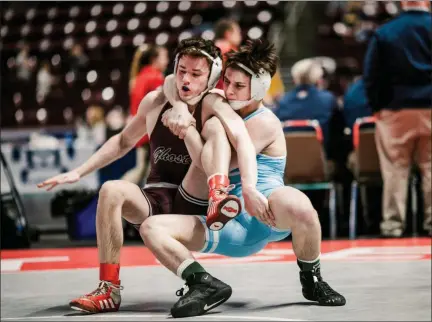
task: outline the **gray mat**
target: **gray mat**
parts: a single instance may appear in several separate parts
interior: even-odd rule
[[[348,300],[345,307],[321,307],[302,298],[297,266],[295,262],[281,263],[255,263],[228,265],[205,265],[210,273],[233,286],[233,295],[229,301],[203,316],[180,320],[221,321],[235,320],[242,321],[290,321],[294,320],[317,321],[367,320],[398,321],[431,321],[431,261],[424,260],[412,262],[344,262],[322,261],[322,276],[335,289],[343,294]],[[182,281],[162,267],[126,267],[121,269],[122,284],[125,288],[122,292],[122,305],[119,312],[94,315],[83,315],[69,309],[68,301],[96,288],[98,280],[98,269],[85,269],[7,273],[1,274],[1,321],[46,321],[63,320],[90,321],[98,320],[115,321],[156,321],[172,319],[169,315],[170,308],[176,300],[175,291],[182,286]]]

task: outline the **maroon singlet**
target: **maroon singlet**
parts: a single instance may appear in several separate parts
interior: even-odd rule
[[[161,120],[163,113],[172,107],[169,102],[164,105],[158,117],[155,127],[150,136],[150,154],[151,170],[147,180],[147,184],[154,183],[167,183],[174,184],[179,186],[183,180],[187,172],[192,161],[187,149],[184,141],[171,133],[170,129],[164,126]],[[200,101],[195,110],[194,115],[196,122],[196,126],[199,133],[202,131],[202,106]]]

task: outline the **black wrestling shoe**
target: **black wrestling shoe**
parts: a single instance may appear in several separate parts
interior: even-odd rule
[[[346,304],[346,299],[340,294],[332,289],[322,278],[320,272],[320,268],[318,268],[314,271],[300,272],[300,281],[302,285],[302,291],[303,295],[307,300],[319,302],[318,303],[323,306],[342,306]]]
[[[174,305],[171,309],[171,315],[175,318],[195,316],[200,315],[220,305],[230,298],[232,294],[232,288],[228,285],[217,279],[206,273],[197,273],[193,274],[187,279],[184,287],[176,292],[176,295],[182,297]]]

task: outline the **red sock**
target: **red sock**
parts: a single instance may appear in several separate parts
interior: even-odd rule
[[[120,284],[119,275],[120,268],[120,264],[115,264],[101,263],[100,266],[100,280],[107,281],[111,282],[111,283],[119,285]]]

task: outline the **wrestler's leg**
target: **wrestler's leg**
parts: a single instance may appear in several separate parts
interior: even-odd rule
[[[119,263],[120,257],[120,250],[123,243],[123,234],[122,217],[132,224],[141,224],[149,215],[149,205],[140,188],[136,185],[126,181],[116,180],[105,182],[100,189],[98,202],[96,219],[97,241],[99,252],[99,257],[100,263],[108,263],[110,264]]]
[[[200,219],[196,216],[172,215],[149,217],[140,227],[140,233],[146,245],[163,265],[186,281],[189,291],[183,295],[183,290],[178,294],[182,298],[171,308],[171,313],[173,317],[182,317],[199,315],[225,302],[232,295],[232,290],[230,286],[220,281],[209,274],[205,270],[194,258],[191,251],[198,251],[203,249],[206,240],[204,227]]]
[[[132,183],[125,181],[118,180],[105,182],[100,189],[96,218],[97,243],[98,247],[100,266],[99,277],[101,281],[97,289],[91,293],[87,294],[75,299],[70,302],[70,307],[76,310],[93,313],[98,313],[116,311],[119,309],[121,303],[120,286],[120,250],[123,244],[123,235],[122,216],[128,221],[133,224],[140,224],[149,216],[149,206],[147,201],[139,187]]]
[[[223,126],[219,119],[214,116],[205,122],[201,135],[206,142],[203,147],[201,155],[201,163],[208,178],[216,173],[228,176],[230,162],[231,160],[231,149],[230,144]]]
[[[179,266],[186,260],[195,260],[191,251],[198,251],[202,249],[205,242],[205,230],[200,220],[196,216],[174,215],[152,216],[142,223],[140,230],[140,234],[143,239],[145,244],[165,267],[177,275]]]
[[[300,269],[300,281],[302,285],[302,291],[305,298],[312,301],[317,301],[320,305],[331,306],[338,306],[345,305],[346,301],[342,295],[332,289],[323,279],[321,275],[320,255],[321,235],[321,228],[318,215],[307,196],[300,191],[291,187],[286,186],[277,188],[269,195],[269,202],[270,208],[275,217],[276,229],[286,230],[290,229],[292,232],[293,249],[297,257],[297,262]]]
[[[205,123],[201,134],[205,141],[201,155],[201,162],[204,170],[208,178],[209,194],[209,206],[207,214],[207,224],[210,229],[215,230],[221,230],[227,222],[236,216],[240,213],[241,205],[240,200],[235,196],[228,196],[230,182],[228,177],[231,158],[231,147],[224,128],[220,120],[216,117],[212,117]]]
[[[320,255],[321,233],[321,228],[319,219],[316,211],[307,196],[302,192],[294,188],[287,186],[275,189],[269,196],[269,205],[271,210],[275,217],[276,228],[283,230],[291,230],[293,238],[293,249],[298,259],[309,261],[315,260]]]

